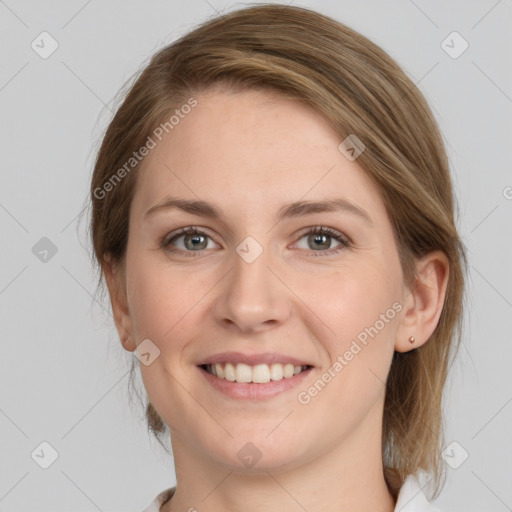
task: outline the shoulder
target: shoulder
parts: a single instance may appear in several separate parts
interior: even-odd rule
[[[408,475],[399,491],[395,508],[395,512],[442,512],[441,510],[430,503],[427,499],[416,475]]]
[[[159,512],[161,505],[167,502],[173,495],[175,491],[175,487],[173,487],[165,490],[158,494],[156,497],[142,512]]]

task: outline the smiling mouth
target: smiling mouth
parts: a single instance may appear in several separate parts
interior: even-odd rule
[[[291,378],[313,367],[308,365],[297,366],[290,363],[286,364],[275,363],[269,364],[258,364],[253,366],[242,363],[235,364],[227,363],[206,364],[199,366],[206,372],[220,379],[226,380],[231,382],[264,384],[273,381],[278,381]]]

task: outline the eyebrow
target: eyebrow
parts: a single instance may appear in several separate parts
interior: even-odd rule
[[[276,220],[281,221],[285,219],[292,218],[318,213],[339,211],[353,214],[361,218],[371,225],[373,225],[372,219],[366,210],[342,198],[331,199],[318,201],[298,201],[283,206],[277,213]],[[223,218],[223,211],[218,207],[213,204],[200,200],[190,200],[171,197],[167,197],[153,206],[144,213],[144,218],[150,217],[157,212],[172,209],[178,209],[194,215],[219,219]]]

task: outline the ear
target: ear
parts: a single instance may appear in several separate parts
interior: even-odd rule
[[[108,289],[116,328],[122,345],[128,351],[133,352],[136,347],[132,334],[132,322],[127,303],[124,268],[123,264],[113,260],[109,254],[105,259],[105,263],[103,267],[103,272]]]
[[[443,307],[447,287],[449,271],[449,262],[447,256],[441,251],[433,251],[416,262],[416,280],[412,290],[404,286],[403,302],[403,310],[400,324],[397,330],[397,338],[395,342],[395,350],[399,352],[405,352],[419,347],[426,343],[433,333],[438,323]],[[410,336],[414,337],[414,344],[409,341]]]

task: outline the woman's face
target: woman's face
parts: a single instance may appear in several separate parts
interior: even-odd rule
[[[298,102],[260,91],[229,93],[219,89],[196,96],[198,103],[145,158],[131,207],[125,273],[127,312],[123,322],[135,346],[146,340],[143,351],[151,354],[139,368],[150,400],[172,432],[173,442],[189,456],[230,467],[286,468],[350,447],[356,457],[371,451],[380,461],[380,434],[386,381],[402,316],[402,302],[407,294],[389,219],[378,191],[355,160],[351,160],[337,148],[342,141],[319,115]],[[201,364],[219,362],[226,377],[210,375]],[[292,377],[279,377],[291,369],[289,365],[310,368]],[[170,205],[170,199],[191,203],[186,209]],[[179,233],[180,228],[199,227],[200,234]],[[311,233],[315,227],[328,228],[328,232]],[[328,201],[335,207],[325,208],[316,204]],[[205,202],[210,208],[191,204]]]

